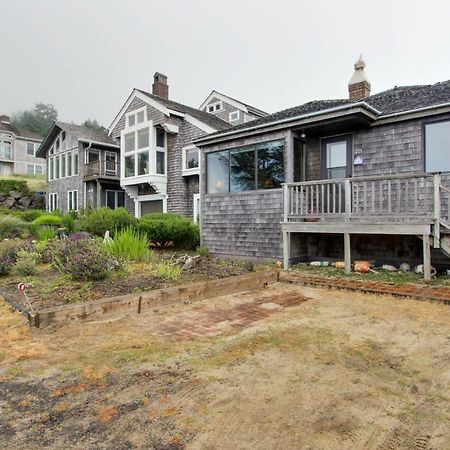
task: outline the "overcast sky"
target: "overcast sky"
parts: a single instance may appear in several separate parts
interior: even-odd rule
[[[31,108],[37,102],[54,103],[61,120],[79,122],[91,117],[108,127],[134,86],[150,91],[154,72],[159,71],[168,75],[171,99],[196,107],[215,89],[269,112],[273,112],[318,98],[341,98],[347,96],[347,84],[353,72],[353,64],[361,52],[366,62],[366,70],[374,93],[399,85],[436,83],[450,78],[450,2],[446,0],[378,0],[374,1],[268,0],[121,0],[0,0],[1,25],[0,114]]]

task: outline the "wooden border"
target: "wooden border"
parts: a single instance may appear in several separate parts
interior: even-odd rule
[[[185,303],[242,292],[265,287],[278,281],[279,273],[275,270],[267,270],[259,272],[219,279],[166,288],[135,294],[106,298],[95,301],[43,309],[39,310],[34,314],[28,313],[28,319],[31,326],[41,328],[51,325],[62,325],[66,323],[89,321],[112,317],[116,315],[124,315],[134,313],[139,314],[143,311],[181,302]]]

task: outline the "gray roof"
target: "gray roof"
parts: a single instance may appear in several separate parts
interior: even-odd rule
[[[219,118],[211,114],[183,104],[152,94],[146,91],[139,89],[135,89],[138,91],[151,98],[170,109],[183,113],[189,114],[190,115],[207,125],[213,128],[221,131],[230,128],[230,124]]]
[[[395,87],[363,99],[353,100],[346,99],[324,100],[316,100],[263,117],[241,124],[235,126],[226,131],[231,132],[278,122],[278,121],[318,112],[326,112],[327,110],[341,106],[354,104],[363,101],[380,112],[379,117],[381,118],[386,115],[396,113],[442,104],[450,102],[450,80],[430,85],[422,85]],[[222,133],[218,132],[207,136],[217,136]]]
[[[75,135],[79,140],[92,141],[105,144],[118,146],[117,142],[109,136],[106,130],[96,130],[78,125],[55,121],[52,127],[39,148],[36,155],[40,157],[45,157],[49,148],[60,131],[64,131],[71,134]]]
[[[14,134],[17,137],[22,138],[42,141],[43,137],[36,133],[21,129],[15,126],[11,123],[4,123],[10,120],[8,116],[2,115],[0,118],[0,131]]]

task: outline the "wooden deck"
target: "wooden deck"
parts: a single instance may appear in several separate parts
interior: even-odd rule
[[[310,181],[297,183],[287,183],[283,185],[283,220],[282,224],[283,240],[284,268],[288,268],[290,257],[290,242],[292,233],[341,233],[345,236],[343,241],[346,267],[347,272],[351,270],[350,234],[417,235],[423,239],[424,262],[424,275],[426,280],[431,277],[430,246],[441,248],[441,230],[450,231],[449,194],[450,178],[449,174],[439,174],[421,173],[413,174]]]

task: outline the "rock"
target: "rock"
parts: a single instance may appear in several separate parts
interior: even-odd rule
[[[4,193],[0,193],[0,202],[1,204],[4,200],[6,196]]]
[[[12,197],[8,197],[10,196],[6,197],[4,201],[3,202],[3,206],[9,209],[10,209],[14,206],[15,202],[15,199]]]
[[[28,196],[24,196],[19,199],[19,204],[26,208],[30,205],[31,201],[31,198]]]
[[[45,209],[45,195],[42,193],[34,193],[31,197],[31,205],[32,203],[34,209]]]
[[[9,194],[9,196],[14,198],[15,199],[19,199],[24,195],[21,192],[17,191],[10,191]]]
[[[418,389],[417,385],[413,384],[410,389],[410,391],[412,394],[416,394],[418,393]]]
[[[254,266],[253,262],[249,261],[246,261],[243,266],[243,269],[248,272],[250,272],[254,271]]]

